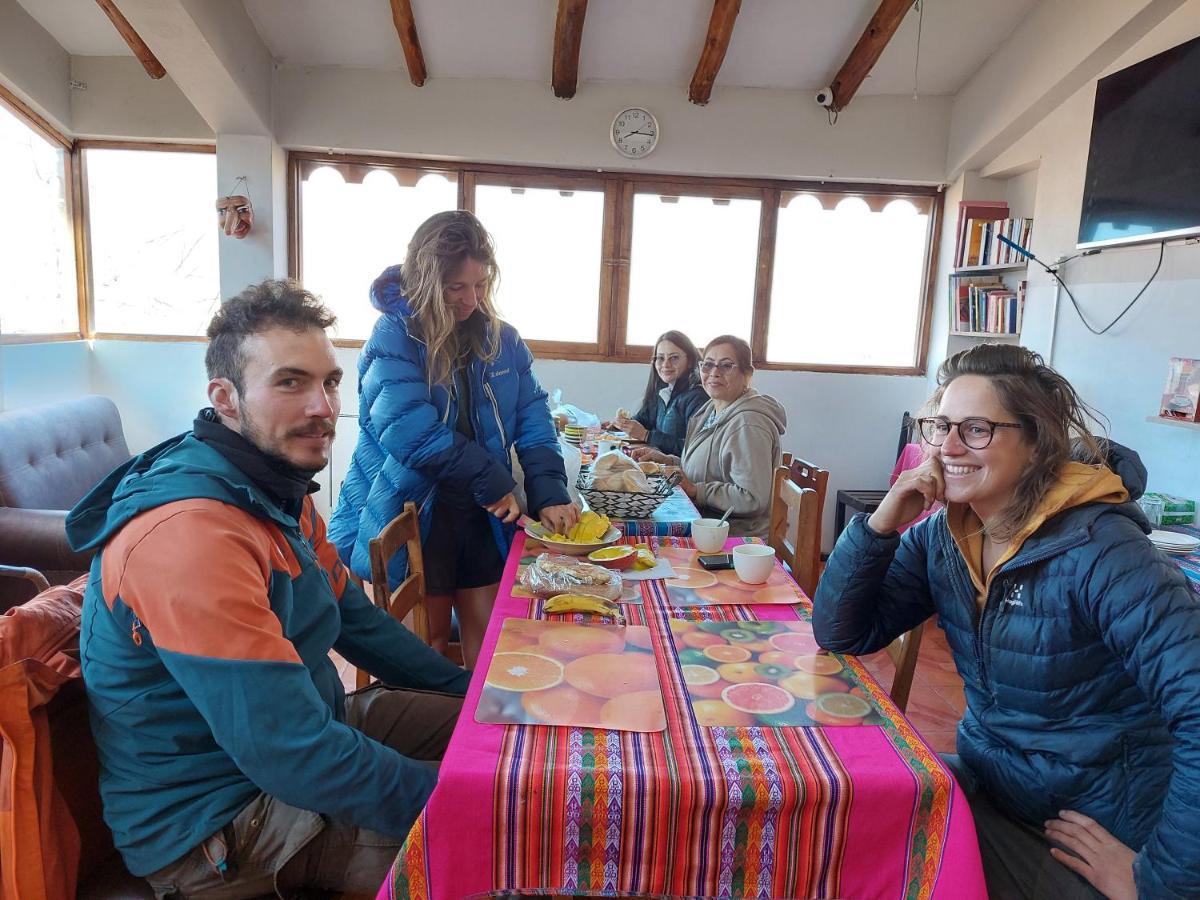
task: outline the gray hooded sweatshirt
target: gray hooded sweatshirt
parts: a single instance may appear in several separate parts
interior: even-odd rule
[[[711,399],[689,420],[682,457],[678,458],[685,476],[697,486],[696,503],[702,515],[718,517],[731,508],[730,535],[767,537],[774,470],[781,462],[781,437],[785,432],[786,414],[781,404],[772,397],[750,389],[718,415],[711,427],[704,427],[714,407]]]

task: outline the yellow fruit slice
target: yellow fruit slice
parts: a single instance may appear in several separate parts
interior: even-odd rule
[[[560,685],[564,676],[564,668],[559,661],[543,655],[524,652],[507,652],[494,654],[486,678],[486,684],[505,690],[520,692],[542,690]]]
[[[872,707],[865,699],[849,693],[830,693],[819,696],[816,701],[817,708],[831,717],[847,719],[856,719],[864,717],[872,711]]]
[[[751,652],[745,648],[724,643],[720,643],[703,647],[702,653],[708,658],[721,663],[738,663],[748,661],[751,657]]]
[[[833,675],[841,671],[843,666],[836,658],[826,655],[798,655],[791,664],[798,670],[816,675]]]

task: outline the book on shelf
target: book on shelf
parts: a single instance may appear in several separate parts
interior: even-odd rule
[[[1004,201],[972,201],[964,200],[959,203],[958,221],[956,228],[956,245],[955,268],[979,264],[966,262],[967,259],[978,259],[984,226],[987,222],[1007,217],[1009,213],[1008,204]]]
[[[960,201],[956,237],[955,268],[995,265],[1007,265],[1024,262],[1021,254],[1001,242],[998,237],[1003,237],[1025,247],[1029,246],[1033,219],[1026,217],[1012,217],[1006,203],[1002,201]]]
[[[957,282],[953,299],[954,333],[989,334],[1019,334],[1021,330],[1026,284],[1023,280],[1015,291],[1007,287],[997,278],[978,278],[969,280],[963,279]]]

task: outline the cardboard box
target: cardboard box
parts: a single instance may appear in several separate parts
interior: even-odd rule
[[[1200,360],[1174,357],[1170,361],[1169,371],[1160,407],[1159,416],[1180,421],[1193,422],[1200,422]]]

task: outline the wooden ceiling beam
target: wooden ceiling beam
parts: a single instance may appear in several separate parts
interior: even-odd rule
[[[704,106],[709,101],[713,85],[727,51],[735,21],[740,10],[741,0],[714,0],[714,5],[704,46],[690,84],[689,95],[690,102]]]
[[[415,86],[423,85],[427,77],[427,73],[413,14],[410,0],[390,0],[393,21],[402,47],[411,81]]]
[[[552,85],[555,96],[565,99],[570,99],[575,95],[577,87],[579,59],[584,21],[588,5],[587,0],[559,0],[556,19],[553,55]]]
[[[836,112],[845,108],[874,66],[916,0],[882,0],[866,29],[831,83],[833,94],[832,109]]]
[[[96,0],[97,4],[110,20],[135,56],[141,63],[149,76],[156,80],[163,78],[166,74],[166,70],[161,63],[126,18],[115,5],[114,0]]]

